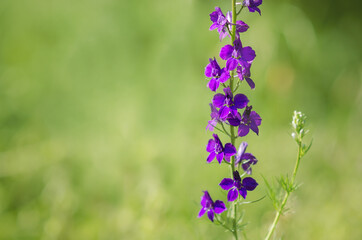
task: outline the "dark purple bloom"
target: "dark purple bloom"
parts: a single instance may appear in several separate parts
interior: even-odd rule
[[[229,190],[227,197],[228,201],[233,201],[237,199],[239,194],[245,199],[247,195],[247,191],[252,191],[256,188],[258,184],[253,178],[249,177],[247,177],[242,180],[241,179],[238,171],[234,171],[233,175],[233,179],[229,178],[224,178],[220,183],[221,188],[225,190]]]
[[[217,90],[220,84],[226,82],[230,77],[229,71],[225,70],[225,68],[223,68],[221,69],[215,58],[213,59],[210,58],[209,61],[210,63],[206,66],[205,71],[205,76],[211,78],[207,86],[211,89],[209,90],[215,91]]]
[[[243,66],[247,66],[247,64],[251,64],[255,57],[255,51],[250,47],[242,47],[242,43],[241,43],[240,39],[236,39],[233,46],[229,45],[226,45],[221,49],[220,54],[220,58],[227,61],[226,64],[226,70],[231,71],[235,69],[238,65],[239,64]]]
[[[250,175],[252,171],[251,166],[251,165],[255,165],[258,161],[255,157],[255,156],[250,153],[245,153],[246,149],[248,145],[246,142],[242,142],[239,147],[238,151],[235,158],[235,165],[240,164],[245,172]]]
[[[237,20],[235,24],[236,28],[236,33],[244,32],[248,30],[249,26],[244,22],[240,20]],[[230,24],[232,25],[231,22]]]
[[[255,84],[251,78],[250,77],[250,71],[251,63],[247,62],[244,62],[244,65],[241,65],[237,66],[237,72],[238,76],[241,81],[245,79],[248,84],[249,85],[251,89],[253,89],[255,88]]]
[[[223,116],[225,119],[231,110],[236,111],[237,109],[241,109],[246,107],[249,102],[248,98],[243,94],[238,94],[233,97],[233,94],[229,87],[223,89],[225,95],[220,93],[214,95],[213,100],[213,105],[218,108],[223,108]]]
[[[222,201],[218,200],[217,199],[214,203],[210,196],[208,192],[209,191],[204,191],[204,194],[201,199],[201,203],[200,201],[202,207],[198,215],[199,218],[202,217],[207,211],[207,215],[209,219],[213,222],[214,220],[214,214],[220,214],[226,210],[225,204]]]
[[[231,155],[232,156],[236,154],[236,148],[230,143],[225,144],[224,148],[217,134],[213,134],[213,138],[215,138],[209,140],[207,145],[206,150],[210,153],[207,159],[208,163],[212,162],[215,158],[215,156],[220,165],[223,159],[224,157],[226,161],[230,162]]]
[[[261,124],[261,118],[255,111],[251,111],[252,107],[253,106],[247,106],[245,110],[241,119],[240,124],[238,130],[238,135],[241,137],[245,136],[249,133],[249,129],[250,129],[256,133],[258,136],[259,131],[258,126],[262,125]]]
[[[261,16],[261,12],[259,8],[257,7],[260,6],[262,4],[262,0],[244,0],[243,5],[248,7],[249,11],[249,12],[253,12],[257,11]]]

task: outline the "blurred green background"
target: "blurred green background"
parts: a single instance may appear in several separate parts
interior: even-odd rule
[[[208,104],[212,97],[203,73],[209,57],[217,56],[221,45],[216,32],[209,32],[210,21],[208,14],[218,5],[226,12],[230,7],[230,1],[190,0],[161,1],[71,0],[0,0],[0,239],[231,239],[231,235],[214,226],[206,218],[196,219],[202,190],[209,190],[213,198],[225,199],[225,195],[217,185],[229,172],[228,167],[215,164],[207,165],[205,146],[211,135],[205,128],[210,112]],[[254,153],[259,160],[253,175],[262,184],[248,196],[251,201],[266,195],[261,175],[269,179],[292,171],[297,148],[290,136],[292,111],[297,109],[307,114],[314,143],[310,152],[303,160],[297,178],[303,185],[289,201],[291,211],[281,219],[276,236],[285,239],[362,239],[362,192],[362,119],[361,3],[354,1],[273,0],[262,3],[262,16],[244,11],[241,18],[251,26],[242,36],[243,42],[256,50],[257,55],[252,68],[252,76],[257,86],[255,92],[241,87],[263,119],[260,136],[250,134],[246,139],[249,143],[248,151]],[[247,206],[245,219],[249,222],[247,229],[249,239],[262,239],[273,217],[273,208],[268,198],[260,202]]]

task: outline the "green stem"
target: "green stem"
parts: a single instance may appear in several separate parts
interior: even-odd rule
[[[231,40],[233,45],[234,43],[236,31],[236,26],[235,26],[237,14],[236,13],[236,0],[232,0],[232,29]],[[237,205],[235,201],[234,206],[234,211],[233,230],[233,235],[234,233],[235,240],[238,240],[237,223]],[[230,131],[231,143],[234,147],[235,145],[235,141],[234,126],[230,125]],[[231,176],[233,176],[233,172],[235,171],[235,156],[232,157],[231,168]],[[234,72],[233,70],[231,76],[230,80],[230,84],[229,86],[232,91],[233,89]]]
[[[273,222],[265,239],[265,240],[269,240],[273,233],[279,220],[280,216],[281,215],[283,211],[289,196],[291,192],[287,191],[285,194],[285,195],[279,209],[276,214]],[[294,184],[295,178],[298,170],[301,157],[301,153],[302,149],[301,143],[298,143],[298,154],[296,163],[294,169],[291,182],[292,187]]]

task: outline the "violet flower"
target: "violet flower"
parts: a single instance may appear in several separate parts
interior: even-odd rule
[[[261,16],[261,12],[259,8],[257,7],[260,6],[262,4],[262,0],[244,0],[243,5],[243,6],[247,6],[249,10],[249,12],[253,12],[257,11]]]
[[[211,120],[208,121],[208,126],[207,124],[206,130],[214,131],[214,127],[220,122],[225,122],[230,110],[229,108],[225,106],[220,108],[219,110],[211,103],[210,102],[211,114],[210,113]]]
[[[214,220],[214,214],[220,214],[226,210],[227,210],[224,203],[222,201],[218,200],[217,199],[214,203],[210,196],[208,192],[209,191],[204,191],[204,195],[202,196],[201,201],[200,203],[202,207],[198,215],[199,219],[201,217],[207,212],[207,215],[209,219],[213,222]]]
[[[219,7],[215,7],[215,11],[210,14],[210,20],[213,22],[209,29],[211,31],[215,29],[217,29],[218,33],[219,33],[220,41],[224,38],[229,34],[228,31],[227,27],[228,21],[227,19]]]
[[[250,107],[246,107],[246,108],[241,119],[240,124],[238,130],[238,135],[241,137],[245,136],[249,133],[249,129],[250,129],[256,133],[258,136],[259,131],[258,126],[262,125],[261,124],[261,118],[255,111],[251,111],[252,107],[253,106],[248,106]]]
[[[251,63],[247,62],[245,62],[244,65],[241,65],[237,66],[237,74],[240,80],[243,81],[245,79],[248,84],[249,85],[251,89],[253,89],[255,88],[255,84],[251,78],[250,77],[250,71]]]
[[[220,51],[220,58],[227,61],[226,64],[226,70],[231,71],[235,70],[235,69],[238,65],[239,64],[243,66],[246,66],[247,64],[251,64],[254,59],[256,55],[254,50],[250,47],[249,46],[245,47],[242,47],[242,44],[239,38],[234,41],[234,46],[229,45],[225,45]]]
[[[233,94],[230,88],[231,87],[228,87],[223,89],[225,95],[220,93],[215,94],[213,98],[213,105],[216,107],[220,108],[224,107],[223,112],[223,118],[226,118],[225,114],[230,114],[228,113],[232,110],[236,111],[237,109],[241,109],[246,107],[249,102],[248,98],[243,94],[238,94],[233,97]]]
[[[246,142],[242,142],[239,147],[238,151],[235,157],[235,165],[241,164],[242,167],[245,172],[250,175],[252,172],[251,165],[255,165],[258,161],[255,157],[255,156],[250,153],[245,153],[246,149],[248,145]]]
[[[237,199],[239,194],[245,199],[247,195],[247,191],[252,191],[256,188],[258,184],[253,178],[249,177],[247,177],[242,180],[241,179],[238,171],[234,171],[233,174],[233,179],[229,178],[224,178],[220,183],[221,188],[225,190],[229,190],[227,197],[228,201],[233,201]]]
[[[222,143],[219,138],[217,134],[213,134],[214,139],[209,139],[206,149],[208,153],[209,151],[209,156],[207,157],[207,161],[208,163],[212,162],[215,158],[215,156],[220,165],[224,157],[227,162],[230,162],[231,155],[232,156],[236,154],[236,148],[230,143],[225,144],[225,147],[223,147]]]
[[[218,31],[220,40],[221,42],[226,36],[230,36],[231,28],[232,25],[236,25],[236,34],[238,37],[239,33],[247,31],[249,27],[246,23],[240,20],[236,21],[236,23],[232,24],[232,15],[231,11],[227,12],[226,17],[225,16],[219,7],[215,7],[215,11],[210,14],[210,20],[213,22],[209,29],[211,31],[215,29]]]
[[[213,59],[210,58],[209,61],[210,62],[205,68],[205,76],[211,78],[207,85],[210,89],[212,91],[216,91],[221,83],[223,83],[227,81],[230,77],[229,71],[226,71],[225,68],[223,68],[221,69],[215,58]]]

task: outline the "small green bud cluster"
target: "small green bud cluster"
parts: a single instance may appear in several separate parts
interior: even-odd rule
[[[303,143],[302,142],[303,137],[310,131],[305,129],[306,117],[302,112],[294,111],[293,119],[292,120],[292,125],[294,130],[295,131],[291,134],[293,138],[297,143],[297,144],[301,146],[301,151],[302,157],[308,151],[311,145],[307,146]]]

